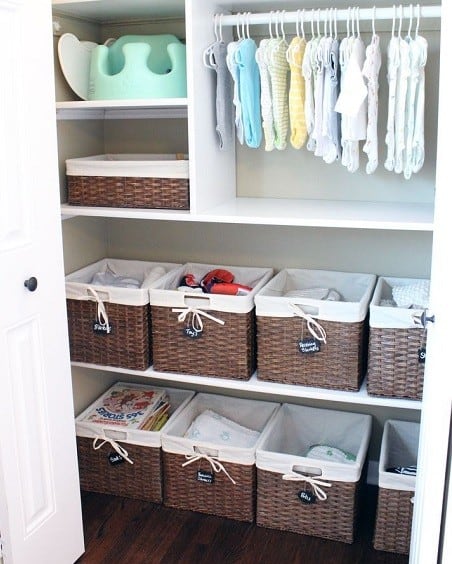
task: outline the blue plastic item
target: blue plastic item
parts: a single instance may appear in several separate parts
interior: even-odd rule
[[[174,34],[142,36],[136,35],[121,36],[111,46],[99,45],[92,51],[91,58],[88,100],[127,99],[137,99],[186,97],[187,93],[186,80],[186,48]]]

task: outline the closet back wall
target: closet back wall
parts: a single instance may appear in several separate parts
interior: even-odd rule
[[[366,272],[390,276],[429,277],[432,234],[423,232],[403,232],[275,226],[173,222],[159,221],[108,219],[108,253],[114,257],[147,260],[191,261],[246,266],[271,266],[277,269],[289,267],[341,270],[353,272]]]

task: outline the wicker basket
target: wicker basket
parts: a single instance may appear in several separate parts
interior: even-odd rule
[[[83,422],[85,414],[91,410],[91,406],[76,419],[77,444],[80,484],[82,490],[144,500],[157,503],[161,503],[163,499],[162,470],[161,431],[150,432],[136,429],[123,431],[114,425],[102,425]],[[171,404],[169,421],[181,411],[195,394],[186,390],[166,389]],[[109,457],[116,454],[112,444],[108,441],[96,451],[93,447],[93,442],[97,437],[111,439],[125,449],[133,463],[123,462],[119,464],[112,464]],[[138,388],[149,388],[149,386],[133,385]]]
[[[256,368],[256,353],[255,342],[256,338],[254,296],[271,276],[271,269],[218,266],[190,263],[169,274],[150,289],[150,297],[152,321],[153,366],[156,371],[182,373],[245,380],[250,378]],[[252,287],[253,291],[244,296],[236,296],[213,294],[193,294],[177,290],[181,278],[188,273],[194,273],[197,280],[214,268],[223,268],[232,272],[238,282]],[[191,331],[193,323],[197,323],[193,315],[198,315],[202,323],[202,332]]]
[[[134,370],[146,370],[152,362],[151,351],[151,312],[149,304],[149,286],[153,280],[153,273],[158,276],[178,266],[174,264],[104,259],[66,276],[66,290],[70,353],[72,361],[126,368]],[[97,273],[105,271],[110,268],[117,274],[130,276],[142,282],[140,289],[95,285],[91,284],[92,277]],[[108,319],[109,330],[104,331],[99,325],[99,308],[103,308]]]
[[[98,156],[79,159],[70,159],[66,161],[68,200],[69,205],[131,208],[189,210],[189,194],[188,161],[176,158],[172,155],[98,155]]]
[[[257,525],[330,539],[351,544],[354,539],[359,507],[363,469],[371,431],[371,416],[304,407],[295,405],[284,404],[264,431],[256,451],[257,479]],[[357,456],[354,462],[336,462],[304,456],[309,447],[316,444],[333,445]]]
[[[379,278],[370,306],[369,332],[368,371],[367,391],[370,395],[405,398],[418,400],[422,399],[426,342],[426,330],[414,321],[414,316],[423,314],[420,310],[383,306],[379,305],[382,299],[390,299],[392,295],[392,288],[397,285],[406,285],[417,281],[409,279],[387,278]]]
[[[374,537],[374,549],[405,554],[409,554],[415,485],[415,476],[395,474],[386,470],[391,467],[416,465],[420,424],[409,422],[389,420],[385,423],[383,435],[379,465],[379,485],[377,509]]]
[[[255,431],[261,432],[278,406],[274,403],[227,397],[209,394],[198,394],[172,422],[167,425],[162,436],[164,479],[164,504],[169,507],[207,513],[241,521],[253,522],[255,518],[256,484],[255,446],[243,447],[232,446],[219,440],[213,443],[185,437],[185,433],[195,418],[206,410],[210,410],[239,424]]]
[[[355,391],[359,390],[366,368],[367,336],[367,311],[375,281],[375,275],[321,271],[286,269],[274,277],[256,296],[258,368],[257,377],[262,380],[324,388]],[[340,293],[341,301],[322,300],[306,297],[305,294],[313,288],[333,289]],[[322,331],[325,337],[322,343]]]

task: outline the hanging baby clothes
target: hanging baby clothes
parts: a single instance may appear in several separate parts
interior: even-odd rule
[[[322,120],[323,152],[323,160],[329,164],[338,159],[341,153],[340,148],[340,114],[335,111],[335,107],[339,93],[339,43],[336,38],[332,38],[325,46],[324,57],[324,90]]]
[[[355,38],[347,36],[341,40],[339,48],[340,81],[340,84],[338,98],[339,98],[340,93],[344,88],[344,82],[345,72],[349,59],[350,53],[349,46],[349,42],[352,42]],[[343,166],[347,166],[349,153],[344,151],[344,147],[347,143],[346,138],[346,133],[349,129],[348,123],[349,119],[346,114],[341,115],[341,114],[337,109],[337,100],[336,102],[335,110],[341,118],[341,142],[342,152],[341,161]]]
[[[415,39],[420,45],[421,56],[419,70],[419,77],[416,100],[415,115],[415,125],[413,137],[412,164],[414,173],[418,173],[424,164],[425,152],[424,129],[425,84],[425,68],[427,60],[428,45],[427,41],[424,37],[417,35]]]
[[[291,129],[290,141],[293,148],[300,149],[306,141],[307,135],[304,106],[305,96],[305,81],[302,75],[302,63],[305,51],[306,43],[304,38],[296,36],[292,40],[287,51],[287,58],[290,68],[289,106],[290,127]]]
[[[238,65],[239,83],[239,96],[242,112],[242,118],[245,142],[249,148],[259,148],[262,138],[262,130],[260,112],[260,88],[259,71],[256,60],[256,45],[253,39],[247,38],[241,41],[235,53],[235,58]]]
[[[399,63],[397,75],[397,85],[395,101],[395,146],[394,171],[399,174],[403,171],[406,145],[405,140],[406,114],[405,116],[408,84],[408,80],[410,76],[410,49],[406,40],[399,39]]]
[[[347,116],[346,129],[342,123],[343,164],[346,166],[349,172],[355,172],[359,167],[359,141],[366,139],[367,121],[367,105],[365,101],[367,94],[367,89],[363,79],[362,72],[365,56],[365,47],[360,35],[347,41],[347,50],[350,52],[348,61],[345,66],[345,75],[343,79],[343,86],[339,95],[335,110]]]
[[[227,53],[226,62],[234,83],[233,94],[233,103],[235,107],[235,123],[237,138],[242,145],[244,141],[244,137],[242,117],[242,112],[239,94],[239,77],[238,64],[236,61],[235,55],[239,45],[239,41],[229,42],[227,49]]]
[[[313,63],[314,81],[314,128],[312,137],[315,142],[314,155],[323,157],[324,146],[323,125],[324,96],[325,76],[325,53],[329,53],[329,46],[331,42],[331,37],[321,37],[317,45],[317,51],[315,57],[310,57]]]
[[[311,62],[311,50],[314,44],[314,39],[311,39],[306,45],[302,63],[302,75],[305,81],[305,101],[304,108],[305,114],[306,132],[309,137],[308,144],[309,145],[314,126],[314,86]]]
[[[219,146],[220,150],[228,149],[232,146],[234,137],[234,119],[232,114],[233,94],[233,89],[231,75],[228,69],[226,60],[227,54],[227,49],[226,44],[222,41],[216,41],[206,50],[205,57],[205,64],[216,72],[216,131],[218,135]]]
[[[385,142],[387,147],[387,155],[384,166],[389,171],[394,170],[395,160],[395,116],[396,100],[397,82],[398,68],[400,64],[400,50],[399,46],[400,42],[399,38],[393,35],[390,40],[387,52],[387,65],[388,69],[387,74],[389,92],[388,101],[387,130],[385,138]]]
[[[279,150],[284,150],[287,145],[287,137],[289,125],[289,112],[287,100],[288,74],[289,66],[286,58],[287,42],[283,39],[278,39],[276,43],[270,41],[267,49],[268,63],[268,69],[270,74],[271,84],[273,115],[273,119],[275,135],[275,148]]]
[[[321,37],[313,37],[309,43],[310,45],[310,49],[305,51],[305,59],[307,51],[309,56],[306,62],[306,73],[309,77],[312,101],[312,105],[307,112],[305,107],[305,111],[308,135],[308,140],[306,146],[308,150],[313,152],[315,151],[316,143],[314,136],[315,118],[316,113],[315,102],[315,97],[317,78],[317,61],[316,61],[318,45]],[[308,95],[308,91],[306,94],[306,102]],[[312,111],[312,115],[307,115]],[[309,70],[307,69],[309,64]]]
[[[272,151],[274,148],[274,143],[275,139],[273,121],[273,113],[270,75],[268,69],[268,60],[267,55],[268,47],[269,39],[262,39],[256,52],[256,60],[258,65],[261,85],[261,105],[262,125],[265,142],[265,151]]]
[[[410,57],[410,75],[408,81],[406,109],[406,144],[404,168],[404,177],[409,180],[413,172],[417,172],[422,167],[424,155],[423,145],[424,97],[424,71],[427,55],[427,41],[422,37],[418,36],[409,41]],[[416,142],[416,152],[418,147],[423,146],[420,152],[421,158],[420,162],[414,154],[414,145]],[[420,136],[418,132],[423,132]]]
[[[366,50],[366,59],[364,64],[362,73],[367,82],[368,97],[367,128],[366,142],[363,148],[368,157],[368,162],[366,166],[366,173],[370,174],[374,172],[378,165],[378,133],[377,129],[378,119],[378,91],[379,87],[378,78],[381,65],[381,56],[379,35],[374,34],[371,41]]]

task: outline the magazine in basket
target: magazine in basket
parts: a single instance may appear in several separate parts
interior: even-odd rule
[[[169,405],[165,390],[157,389],[145,386],[138,386],[119,382],[114,385],[91,406],[91,409],[86,412],[82,421],[95,424],[121,426],[136,429],[147,429],[149,421],[154,419],[154,416],[162,413],[165,409]]]

